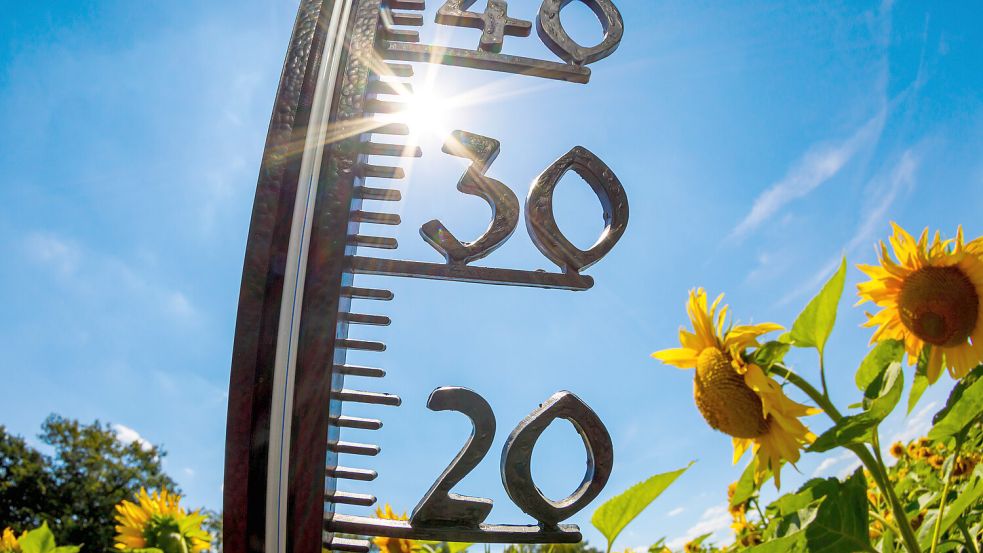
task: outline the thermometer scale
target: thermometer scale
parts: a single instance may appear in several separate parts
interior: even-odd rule
[[[397,395],[361,390],[386,375],[384,369],[347,363],[348,351],[384,352],[385,343],[357,339],[359,325],[389,326],[389,316],[353,311],[353,303],[389,302],[395,297],[389,289],[358,287],[357,274],[583,291],[593,287],[593,278],[580,273],[604,257],[624,234],[629,219],[626,192],[614,172],[587,148],[576,146],[544,167],[521,202],[508,187],[485,174],[499,154],[499,140],[460,129],[448,136],[441,152],[470,161],[456,188],[488,202],[492,221],[481,237],[466,243],[436,218],[420,227],[420,236],[446,260],[442,263],[373,257],[371,251],[398,248],[396,239],[373,235],[373,229],[402,222],[392,208],[403,196],[391,183],[406,176],[401,160],[424,156],[419,147],[379,142],[381,136],[408,136],[405,124],[381,121],[378,115],[401,112],[400,100],[413,87],[413,62],[433,63],[587,84],[591,74],[587,65],[614,53],[624,32],[621,15],[610,0],[580,0],[596,14],[605,34],[598,45],[586,48],[573,41],[560,24],[560,11],[573,0],[543,0],[535,23],[511,17],[506,0],[487,0],[484,12],[474,11],[475,0],[446,0],[437,10],[435,23],[481,30],[475,51],[421,43],[417,27],[424,25],[423,0],[301,0],[278,90],[259,176],[246,249],[233,352],[226,448],[223,546],[228,553],[319,553],[324,550],[368,553],[372,536],[441,541],[497,543],[576,543],[583,539],[577,526],[561,523],[593,501],[606,484],[614,460],[611,439],[599,417],[575,395],[565,390],[550,396],[511,431],[501,454],[502,484],[512,501],[539,524],[486,524],[492,500],[455,494],[452,488],[488,454],[497,427],[492,406],[474,391],[455,387],[438,387],[427,400],[429,409],[455,411],[471,419],[474,429],[463,448],[418,503],[408,520],[379,519],[357,512],[375,504],[375,496],[346,491],[346,483],[376,479],[369,462],[381,448],[347,436],[380,429],[383,420],[345,416],[345,403],[399,407]],[[543,496],[533,482],[530,466],[533,448],[541,433],[558,417],[570,421],[583,439],[589,460],[582,484],[569,497],[556,501]],[[553,192],[561,177],[572,169],[593,189],[603,207],[605,228],[589,250],[578,249],[560,232],[553,214]],[[520,226],[520,214],[532,242],[557,268],[555,272],[521,270],[475,264],[507,241]],[[533,59],[502,53],[507,42],[529,36],[534,25],[541,40],[561,61]],[[369,163],[369,156],[392,163]]]

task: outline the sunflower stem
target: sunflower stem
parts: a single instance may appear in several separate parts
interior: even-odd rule
[[[897,497],[887,477],[883,464],[878,462],[866,446],[858,444],[844,446],[855,454],[870,473],[884,496],[888,499],[894,516],[898,523],[898,530],[909,553],[922,553],[903,507]],[[797,387],[813,400],[830,418],[834,423],[838,423],[843,417],[826,395],[821,393],[811,384],[798,375],[787,368],[777,364],[772,366],[772,372],[781,376]]]
[[[884,525],[885,529],[890,531],[897,535],[900,535],[900,531],[897,526],[893,524],[884,517],[875,511],[870,509],[869,513],[871,517],[875,519]]]
[[[819,349],[819,355],[820,377],[822,389],[822,393],[824,398],[829,399],[828,391],[825,372],[824,354],[823,349]]]
[[[762,526],[768,526],[768,520],[764,513],[761,509],[759,503],[757,499],[753,499],[752,501],[755,508],[760,517],[760,521]]]
[[[936,552],[941,534],[941,529],[944,512],[953,478],[954,472],[965,434],[963,431],[956,435],[956,445],[951,460],[940,500],[940,503],[933,532],[930,553]]]
[[[966,540],[966,544],[971,553],[979,553],[979,550],[976,545],[975,540],[966,524],[965,520],[963,518],[959,518],[956,523],[960,530],[963,534]]]

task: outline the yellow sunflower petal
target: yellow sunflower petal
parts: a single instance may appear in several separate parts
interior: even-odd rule
[[[684,369],[695,368],[697,363],[698,355],[694,350],[683,348],[677,348],[675,349],[667,349],[652,353],[651,356],[665,363]]]

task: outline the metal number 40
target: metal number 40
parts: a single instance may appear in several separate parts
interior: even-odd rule
[[[559,522],[572,516],[594,500],[608,481],[613,463],[613,448],[610,435],[597,415],[573,393],[563,391],[555,394],[519,423],[506,441],[501,458],[501,476],[508,495],[519,508],[536,519],[545,528],[554,528]],[[413,527],[458,527],[475,528],[486,518],[492,507],[492,500],[451,493],[451,489],[481,462],[489,450],[496,431],[495,417],[489,404],[479,395],[469,389],[457,387],[442,387],[432,392],[427,406],[434,411],[449,410],[464,413],[473,422],[473,431],[463,448],[438,478],[414,510],[410,520]],[[531,460],[534,447],[544,430],[559,417],[571,422],[583,440],[588,456],[587,469],[583,480],[573,494],[558,502],[545,497],[534,483],[531,472]]]
[[[572,39],[563,27],[560,18],[560,11],[574,0],[543,0],[536,21],[538,35],[548,48],[567,63],[577,65],[589,64],[611,55],[617,48],[623,36],[624,28],[622,16],[612,0],[579,0],[593,11],[601,24],[604,36],[600,43],[591,47],[582,46]],[[508,16],[508,4],[506,0],[486,0],[485,12],[467,11],[477,0],[446,0],[437,13],[435,21],[440,24],[481,29],[482,35],[479,44],[480,49],[497,53],[501,52],[505,36],[529,37],[531,22]]]

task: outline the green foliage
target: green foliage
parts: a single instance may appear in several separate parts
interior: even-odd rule
[[[729,505],[732,507],[745,503],[756,494],[757,488],[754,477],[757,465],[757,458],[754,457],[742,473],[734,488],[734,492],[729,501]]]
[[[879,343],[869,352],[862,362],[855,376],[855,380],[859,390],[866,391],[887,369],[893,363],[899,363],[905,352],[903,342],[895,340],[888,340]]]
[[[766,371],[773,365],[780,363],[783,361],[785,355],[791,347],[789,343],[778,341],[769,341],[754,351],[749,360]]]
[[[54,536],[45,522],[40,527],[30,531],[23,537],[17,541],[23,553],[78,553],[82,547],[74,545],[57,546]]]
[[[903,387],[903,375],[900,363],[894,362],[868,386],[864,403],[867,410],[860,414],[844,417],[816,439],[808,451],[823,452],[838,447],[868,442],[872,441],[873,432],[877,427],[892,411],[900,399]]]
[[[622,493],[608,500],[595,511],[591,519],[592,524],[605,536],[608,542],[606,551],[610,552],[615,540],[622,530],[693,464],[692,462],[686,467],[665,473],[655,475],[631,487]]]
[[[55,487],[46,459],[39,452],[28,446],[24,439],[7,433],[4,427],[0,425],[0,524],[26,528],[40,527],[48,517],[48,495]]]
[[[922,351],[916,365],[916,369],[911,390],[909,396],[907,408],[907,413],[910,414],[927,388],[929,383],[927,372],[928,357],[930,353],[931,346],[926,346]]]
[[[40,441],[52,448],[53,455],[43,455],[26,444],[23,439],[8,434],[0,427],[0,514],[5,524],[21,528],[35,527],[46,521],[57,542],[82,544],[91,553],[112,549],[115,535],[114,506],[124,499],[131,499],[141,487],[176,491],[176,484],[163,471],[161,460],[165,453],[156,447],[143,449],[139,443],[123,444],[109,425],[97,422],[87,425],[52,414],[42,425]]]
[[[209,549],[211,553],[223,553],[223,513],[210,510],[203,510],[202,513],[205,517],[202,528],[211,536],[211,545]]]
[[[961,517],[970,509],[977,505],[983,496],[983,465],[977,465],[972,474],[958,492],[950,500],[943,514],[941,530],[944,533],[950,530],[957,520]],[[936,515],[927,520],[922,526],[919,535],[919,540],[921,547],[928,549],[937,516],[937,512]]]
[[[817,296],[812,299],[796,319],[789,334],[789,338],[792,344],[798,347],[814,347],[822,354],[827,340],[830,335],[836,319],[837,309],[843,291],[846,272],[846,260],[844,257],[839,268],[824,286]]]
[[[864,550],[870,547],[868,531],[868,514],[866,498],[867,485],[861,470],[858,469],[849,479],[842,483],[834,478],[806,483],[805,487],[812,486],[818,500],[817,504],[808,508],[809,513],[805,518],[804,539],[805,551],[812,553],[832,553]]]
[[[930,439],[939,440],[954,436],[980,417],[983,412],[983,364],[975,369],[957,384],[952,390],[945,406],[933,419],[934,425],[928,435]]]

